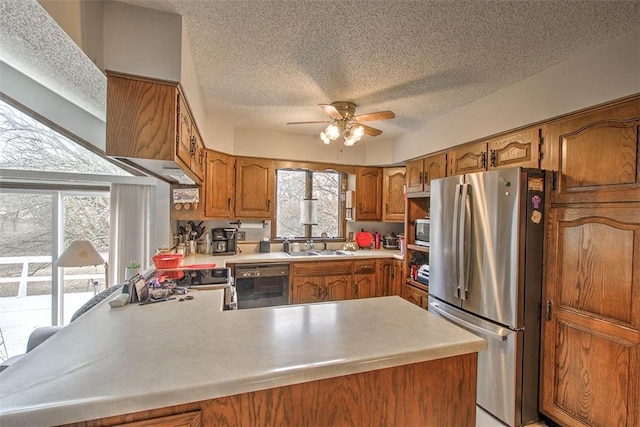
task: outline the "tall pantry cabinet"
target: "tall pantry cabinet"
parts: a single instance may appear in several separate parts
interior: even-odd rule
[[[617,103],[547,123],[543,129],[548,169],[555,170],[551,180],[545,279],[542,335],[540,411],[564,426],[640,426],[640,96]]]

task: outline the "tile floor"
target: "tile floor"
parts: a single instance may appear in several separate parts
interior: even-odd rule
[[[475,407],[477,408],[476,415],[476,427],[506,427],[506,425],[479,407]],[[527,427],[546,427],[546,424],[542,421],[540,422],[528,425]]]

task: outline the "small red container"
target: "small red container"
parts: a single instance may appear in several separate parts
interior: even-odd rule
[[[152,257],[153,262],[157,269],[168,269],[177,268],[185,255],[179,254],[159,254]]]

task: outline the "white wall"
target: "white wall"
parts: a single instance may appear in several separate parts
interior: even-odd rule
[[[553,67],[450,113],[428,121],[422,128],[399,139],[394,147],[393,160],[399,161],[427,154],[466,142],[525,125],[537,122],[636,93],[640,92],[640,26],[634,32]]]
[[[103,31],[104,49],[104,69],[174,81],[179,81],[181,77],[182,16],[151,10],[117,2],[110,1],[104,3]]]

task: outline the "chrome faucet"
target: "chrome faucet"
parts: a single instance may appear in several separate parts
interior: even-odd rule
[[[310,240],[307,240],[306,245],[310,250],[314,249],[314,241],[312,239],[308,239]]]
[[[326,251],[327,249],[327,242],[325,241],[321,242],[323,243],[323,250]]]

